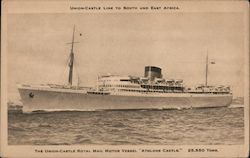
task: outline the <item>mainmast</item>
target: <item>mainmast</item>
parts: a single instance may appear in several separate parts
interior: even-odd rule
[[[206,62],[206,72],[205,85],[207,88],[207,84],[208,74],[208,53],[207,51]]]
[[[69,65],[69,72],[68,83],[71,87],[72,85],[73,76],[73,72],[74,58],[74,36],[75,30],[75,26],[74,24],[73,33],[72,42],[70,43],[71,45],[71,49],[69,62],[68,67]]]

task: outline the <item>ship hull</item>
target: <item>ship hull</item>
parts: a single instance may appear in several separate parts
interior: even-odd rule
[[[169,93],[157,95],[149,95],[151,94],[143,95],[138,94],[132,95],[128,95],[114,94],[110,95],[94,94],[89,94],[83,91],[77,90],[65,90],[33,88],[18,88],[23,106],[23,112],[44,111],[59,111],[57,110],[66,111],[70,110],[83,111],[113,110],[120,110],[143,109],[174,109],[195,108],[218,107],[229,106],[232,101],[232,94],[223,94],[219,95],[209,94],[202,94],[180,93]]]

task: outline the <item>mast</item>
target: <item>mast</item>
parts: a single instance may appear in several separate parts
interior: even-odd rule
[[[69,68],[69,72],[68,83],[71,87],[72,85],[73,76],[73,72],[74,58],[74,49],[73,51],[74,47],[74,36],[75,30],[75,26],[74,24],[73,33],[72,42],[70,43],[71,45],[71,50],[70,54],[69,65],[68,64]]]
[[[207,88],[207,84],[208,74],[208,53],[207,51],[206,60],[206,74],[205,85]]]

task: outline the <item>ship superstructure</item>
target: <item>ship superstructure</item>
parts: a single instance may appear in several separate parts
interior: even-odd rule
[[[230,86],[212,86],[200,85],[195,87],[189,88],[184,87],[183,80],[179,79],[178,80],[170,79],[166,79],[162,78],[161,69],[161,68],[154,66],[146,66],[145,69],[145,73],[144,77],[128,76],[109,75],[105,75],[98,77],[98,82],[97,86],[92,90],[94,91],[88,91],[88,93],[101,92],[105,92],[111,94],[128,93],[128,91],[132,95],[137,92],[138,93],[142,94],[159,93],[163,94],[168,93],[188,93],[199,94],[199,93],[215,95],[216,94],[229,94],[231,93],[230,88]]]
[[[61,110],[79,110],[83,111],[92,110],[112,110],[135,109],[177,109],[203,107],[214,107],[229,106],[232,101],[232,94],[229,86],[208,86],[207,82],[208,62],[208,55],[206,62],[206,80],[205,85],[201,85],[189,88],[184,86],[183,80],[164,79],[160,68],[156,66],[145,66],[144,77],[130,76],[108,75],[103,75],[98,77],[97,85],[91,88],[89,87],[72,86],[73,77],[74,57],[74,36],[75,28],[74,26],[73,36],[71,44],[71,49],[68,64],[69,68],[68,85],[62,85],[51,84],[43,85],[27,85],[23,84],[18,87],[23,105],[23,110],[28,112],[33,111],[46,110],[50,111]]]

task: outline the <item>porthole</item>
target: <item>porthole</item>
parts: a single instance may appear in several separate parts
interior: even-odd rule
[[[31,92],[30,91],[29,96],[30,98],[34,98],[34,94]]]

